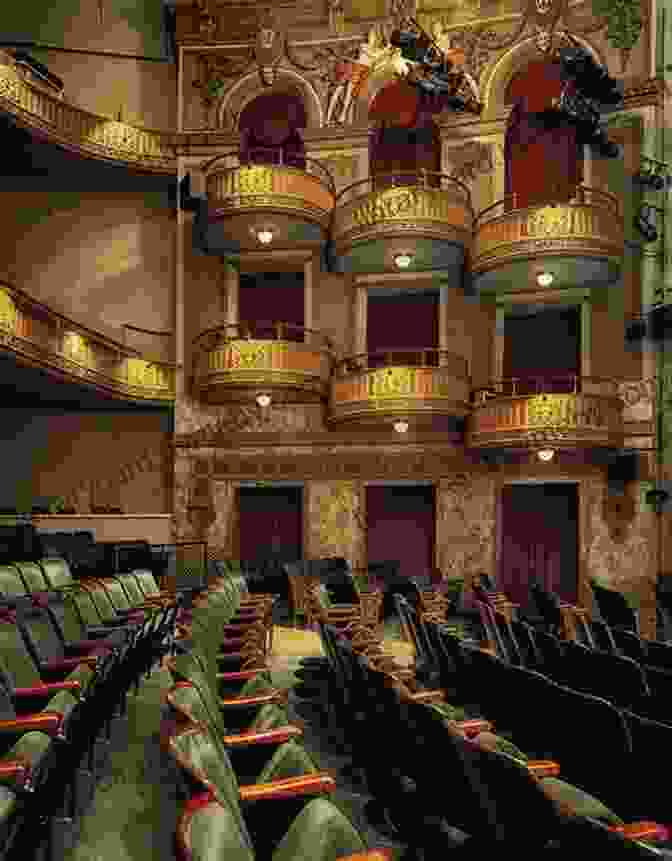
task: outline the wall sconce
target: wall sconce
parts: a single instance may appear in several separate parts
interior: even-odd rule
[[[395,255],[394,260],[395,265],[400,269],[404,269],[408,268],[411,264],[413,260],[413,256],[410,254],[405,252]]]
[[[404,420],[398,420],[393,424],[394,430],[398,433],[406,433],[409,427],[409,423]]]
[[[554,279],[554,275],[549,272],[542,272],[536,275],[536,279],[539,286],[544,287],[548,287],[553,283]]]
[[[264,228],[256,231],[256,237],[259,242],[264,245],[269,244],[273,240],[274,236],[273,232],[269,228]]]
[[[555,454],[555,450],[550,448],[542,449],[537,452],[538,459],[544,462],[548,462],[552,460]]]
[[[270,395],[264,393],[257,395],[256,400],[258,406],[264,409],[270,406],[272,400]]]

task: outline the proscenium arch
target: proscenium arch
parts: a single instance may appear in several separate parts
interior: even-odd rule
[[[482,116],[482,120],[496,120],[509,111],[505,104],[505,96],[509,83],[520,70],[530,61],[542,59],[544,55],[537,50],[535,37],[530,37],[515,45],[502,54],[495,62],[484,70],[483,79],[479,84],[479,89],[482,94],[485,106]],[[599,51],[589,42],[582,37],[570,34],[599,64],[606,65],[604,60]]]
[[[256,97],[267,93],[284,91],[289,85],[294,92],[298,89],[303,100],[306,112],[307,128],[321,128],[324,121],[324,113],[319,97],[312,84],[299,74],[292,70],[278,67],[275,81],[272,86],[265,86],[261,83],[258,71],[251,72],[241,78],[222,98],[217,110],[217,120],[220,127],[227,113],[235,118],[235,131],[239,131],[238,125],[240,116],[245,107]]]

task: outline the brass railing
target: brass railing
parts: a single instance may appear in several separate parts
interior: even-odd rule
[[[360,418],[368,420],[380,416],[417,414],[422,413],[438,415],[465,415],[469,406],[469,369],[466,359],[441,349],[428,348],[423,350],[401,350],[362,354],[343,359],[335,366],[331,389],[331,417],[333,421]]]
[[[51,141],[77,148],[83,155],[126,163],[156,172],[172,174],[176,169],[176,145],[179,137],[174,133],[148,129],[96,115],[70,104],[61,96],[53,94],[30,82],[28,77],[7,53],[0,52],[0,111],[10,112],[29,127],[49,134]]]
[[[617,197],[605,191],[579,186],[570,200],[559,200],[553,197],[524,200],[525,205],[521,205],[521,196],[514,194],[507,196],[481,211],[475,218],[472,270],[487,269],[494,264],[537,254],[558,252],[567,255],[591,251],[599,255],[620,258],[624,247],[623,221]]]
[[[547,378],[539,377],[501,379],[485,387],[473,390],[473,411],[468,422],[469,446],[528,446],[545,441],[554,441],[558,443],[615,446],[621,445],[623,440],[623,403],[619,381],[611,378],[581,377],[575,374]]]
[[[65,375],[75,381],[87,383],[116,395],[135,400],[149,400],[172,401],[175,395],[175,364],[149,357],[139,351],[92,330],[51,309],[17,288],[0,281],[0,346],[14,354],[21,363],[33,364]]]
[[[192,382],[202,391],[217,390],[225,394],[229,390],[261,385],[271,388],[277,387],[297,389],[325,396],[332,365],[332,347],[330,339],[317,331],[295,324],[278,321],[244,321],[216,326],[207,330],[194,339],[192,351],[193,361]]]
[[[464,183],[446,174],[421,169],[417,171],[373,174],[342,189],[336,197],[333,218],[333,234],[336,241],[365,232],[378,225],[408,224],[462,232],[466,238],[470,238],[473,227],[473,212],[470,191]]]

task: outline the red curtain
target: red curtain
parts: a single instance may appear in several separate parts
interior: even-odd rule
[[[417,351],[438,346],[438,296],[434,294],[406,294],[378,297],[369,293],[367,317],[367,346],[369,354],[379,351],[410,350]],[[436,354],[429,353],[427,357],[428,363],[436,362]]]
[[[577,486],[573,484],[538,484],[534,485],[507,485],[502,489],[500,529],[502,537],[498,587],[524,608],[529,602],[529,581],[531,576],[536,576],[545,588],[558,594],[563,600],[576,603],[578,590],[578,501]]]
[[[305,150],[303,142],[302,130],[306,128],[306,115],[304,105],[299,95],[288,93],[267,93],[256,98],[244,108],[241,114],[239,124],[241,135],[241,158],[263,163],[285,163],[300,167],[305,166]]]
[[[366,487],[367,537],[367,553],[369,562],[399,561],[401,576],[431,578],[434,564],[434,495],[432,487],[418,486],[395,487],[374,485]]]
[[[580,329],[580,315],[577,309],[548,310],[528,316],[510,316],[506,318],[502,375],[505,379],[513,377],[523,378],[538,377],[544,380],[553,378],[568,377],[580,374],[581,358]],[[573,391],[573,384],[564,384],[558,380],[553,385],[553,392]],[[517,391],[522,394],[526,393],[526,389],[519,385]],[[531,385],[530,392],[535,389]]]
[[[240,558],[244,560],[279,559],[290,561],[302,558],[303,554],[302,493],[300,488],[239,488],[239,518]]]
[[[515,194],[515,200],[507,202],[507,209],[523,208],[550,197],[556,200],[565,200],[571,197],[576,186],[582,180],[582,162],[573,127],[560,125],[550,128],[538,118],[541,112],[552,109],[552,100],[559,97],[562,89],[560,62],[533,61],[517,74],[508,86],[506,101],[513,104],[505,138],[505,192],[507,196]]]
[[[417,88],[403,80],[398,80],[387,85],[376,94],[369,108],[369,119],[407,128],[413,127],[416,123],[419,107],[419,96]]]

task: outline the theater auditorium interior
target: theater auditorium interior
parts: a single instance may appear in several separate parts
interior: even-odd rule
[[[0,521],[0,861],[428,861],[512,857],[672,858],[672,808],[665,786],[672,769],[672,409],[667,339],[670,232],[672,0],[23,0],[0,9]]]

